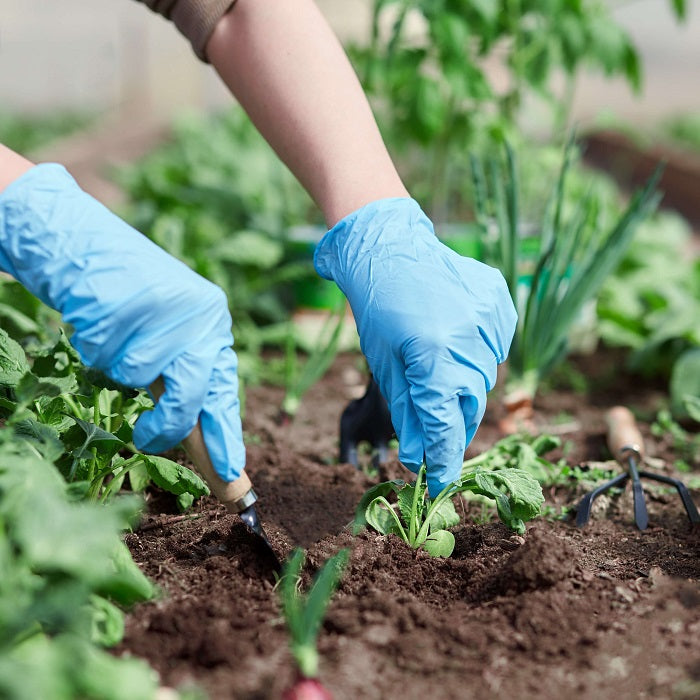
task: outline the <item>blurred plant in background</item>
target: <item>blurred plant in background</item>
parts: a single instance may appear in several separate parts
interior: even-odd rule
[[[288,233],[294,225],[322,222],[320,214],[306,193],[257,132],[242,109],[236,107],[214,116],[190,115],[176,121],[170,141],[139,162],[120,171],[116,176],[133,202],[123,214],[133,225],[170,253],[224,289],[231,305],[240,376],[243,382],[258,382],[263,377],[284,383],[285,361],[263,363],[260,352],[267,344],[284,348],[290,330],[289,319],[294,303],[291,285],[302,280],[318,280],[310,255],[301,259],[288,243]]]
[[[41,114],[36,115],[0,113],[0,143],[22,154],[27,154],[60,138],[77,132],[85,128],[95,119],[95,115],[88,113],[73,111],[55,113],[51,115]]]
[[[642,72],[638,52],[626,31],[614,21],[613,4],[594,0],[374,0],[370,38],[368,45],[354,45],[351,52],[366,91],[372,96],[380,125],[392,148],[404,158],[405,173],[417,198],[425,204],[431,216],[441,222],[464,212],[462,183],[468,179],[467,153],[477,147],[491,148],[493,139],[514,141],[519,130],[524,104],[535,98],[548,107],[552,137],[561,143],[577,75],[584,68],[600,71],[610,77],[622,76],[636,92],[641,88]],[[670,6],[678,19],[686,17],[685,0],[672,0]]]
[[[586,305],[594,301],[606,278],[615,270],[632,241],[636,227],[654,211],[661,197],[654,191],[660,175],[659,169],[642,191],[635,194],[625,211],[609,222],[600,216],[600,206],[594,192],[580,195],[572,208],[566,195],[568,172],[576,157],[576,149],[571,141],[565,149],[559,174],[542,219],[529,231],[521,217],[519,207],[520,189],[514,151],[506,144],[504,159],[495,155],[485,162],[472,156],[472,167],[478,219],[487,240],[485,260],[502,271],[518,313],[518,323],[508,359],[505,404],[515,418],[531,419],[533,400],[542,380],[565,355],[568,349],[572,332]],[[595,327],[583,331],[595,335]],[[506,429],[518,429],[516,423]]]

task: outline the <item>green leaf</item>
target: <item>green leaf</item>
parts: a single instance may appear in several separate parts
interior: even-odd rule
[[[425,541],[422,546],[432,557],[448,557],[452,554],[455,544],[455,539],[452,533],[441,528],[440,530],[432,531]]]
[[[163,457],[151,455],[143,455],[148,474],[155,484],[167,491],[176,495],[188,493],[195,497],[209,495],[209,489],[204,481],[190,469]]]
[[[685,408],[689,416],[696,422],[700,422],[700,397],[687,395],[684,398],[684,402]]]
[[[269,235],[262,232],[249,230],[241,230],[220,241],[211,251],[211,255],[218,260],[239,265],[248,265],[263,270],[270,270],[280,263],[284,255],[284,247],[281,241],[273,240]]]
[[[176,500],[178,508],[181,512],[188,510],[192,505],[194,501],[194,497],[190,492],[185,492],[177,496]]]
[[[26,440],[48,461],[55,462],[65,451],[63,444],[59,438],[58,433],[53,427],[39,422],[33,418],[27,418],[14,424],[14,434],[20,439]]]
[[[687,397],[700,399],[700,346],[685,351],[674,364],[670,382],[671,406],[674,415],[681,417],[687,417]]]
[[[412,484],[406,484],[397,492],[397,504],[402,520],[406,527],[410,527],[411,522],[415,520],[419,524],[423,519],[421,516],[426,507],[424,497],[426,486],[423,484],[416,495],[416,483]],[[413,511],[414,505],[415,501],[417,513]]]
[[[398,494],[405,485],[404,480],[394,480],[383,482],[369,488],[363,495],[360,500],[356,509],[355,518],[353,524],[353,531],[356,535],[367,525],[366,514],[367,509],[372,501],[381,496],[385,498],[392,493]]]
[[[451,498],[446,498],[439,503],[431,520],[430,525],[430,530],[431,534],[435,531],[457,526],[460,521],[459,515],[457,513],[454,503]]]
[[[366,523],[382,535],[395,534],[407,541],[407,537],[395,511],[384,497],[381,496],[374,499],[367,508],[365,514]]]
[[[8,335],[6,331],[0,328],[0,387],[4,387],[15,388],[23,376],[30,370],[24,351],[19,344]]]
[[[307,594],[300,592],[301,572],[305,559],[304,550],[297,549],[285,566],[278,590],[281,600],[283,611],[290,636],[290,647],[300,673],[307,678],[316,678],[318,671],[318,653],[316,649],[316,641],[327,607],[343,573],[349,559],[349,549],[343,549],[327,560],[317,573]]]
[[[60,395],[63,389],[60,382],[50,381],[37,377],[30,372],[26,372],[17,383],[14,389],[15,397],[21,404],[26,405],[39,397],[50,398],[54,398]],[[73,386],[75,386],[75,381],[73,378]]]
[[[115,645],[123,639],[125,625],[123,612],[112,603],[101,596],[93,595],[90,600],[91,616],[91,638],[94,643],[106,647],[110,647]]]
[[[151,482],[146,465],[145,460],[138,459],[140,460],[129,468],[128,474],[132,491],[137,492],[143,492]]]
[[[510,468],[493,471],[487,471],[477,467],[470,478],[463,479],[458,488],[459,491],[468,490],[481,495],[487,496],[495,500],[499,516],[506,525],[519,532],[524,532],[524,522],[537,516],[544,499],[541,487],[537,481],[525,471],[515,468]]]

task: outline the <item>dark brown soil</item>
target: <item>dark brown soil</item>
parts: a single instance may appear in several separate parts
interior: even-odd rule
[[[347,528],[360,495],[375,479],[336,461],[339,414],[362,382],[356,357],[344,356],[306,398],[295,424],[281,428],[274,423],[281,398],[280,390],[265,387],[251,390],[247,402],[248,471],[260,496],[260,514],[278,555],[285,556],[297,545],[308,549],[308,574],[344,545],[353,548],[350,564],[320,633],[321,679],[337,698],[492,698],[700,698],[700,529],[691,528],[676,494],[652,488],[646,493],[651,526],[642,533],[634,527],[630,492],[601,498],[593,520],[581,530],[569,520],[540,518],[529,525],[524,538],[513,534],[474,503],[462,503],[463,523],[454,530],[457,545],[451,559],[435,559],[406,547],[398,538],[366,532],[354,538]],[[168,497],[154,493],[140,529],[126,538],[137,562],[163,588],[160,600],[137,607],[129,616],[125,641],[117,651],[147,658],[170,687],[195,682],[213,698],[277,698],[293,682],[294,671],[269,567],[238,519],[207,498],[197,505],[192,518],[179,520]],[[674,456],[667,445],[650,437],[648,426],[663,393],[596,356],[579,362],[579,370],[594,378],[586,396],[559,387],[545,393],[537,406],[540,421],[565,432],[567,462],[573,466],[606,459],[603,413],[613,403],[627,403],[648,420],[640,422],[656,467],[667,472]],[[575,505],[587,487],[574,482],[546,490],[548,510],[554,513]],[[469,452],[479,452],[497,439],[497,395]],[[395,460],[384,473],[407,475]]]

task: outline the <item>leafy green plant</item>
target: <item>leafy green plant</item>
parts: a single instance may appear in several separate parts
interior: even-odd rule
[[[415,483],[410,484],[397,480],[381,483],[369,489],[361,500],[356,513],[356,526],[360,527],[367,524],[382,534],[395,534],[414,549],[422,548],[433,556],[447,557],[452,553],[455,543],[454,536],[447,528],[453,527],[460,522],[451,498],[455,492],[452,486],[447,487],[434,499],[430,501],[426,499],[425,466],[419,470]],[[397,509],[386,498],[392,491],[397,496]]]
[[[302,397],[318,381],[324,376],[339,352],[341,334],[343,330],[346,317],[346,304],[344,299],[342,304],[338,306],[337,310],[329,312],[326,320],[311,351],[306,356],[300,369],[299,365],[294,330],[289,331],[286,350],[287,368],[285,380],[285,393],[278,418],[280,423],[287,424],[292,421],[298,412]]]
[[[630,349],[625,363],[632,372],[671,378],[670,388],[674,412],[683,417],[683,394],[698,391],[692,366],[694,354],[700,346],[700,329],[696,320],[700,315],[700,262],[689,253],[692,237],[690,227],[682,218],[669,212],[660,212],[641,225],[615,273],[608,278],[601,290],[597,305],[600,334],[606,344]],[[677,369],[673,368],[685,356]],[[688,371],[683,368],[687,361]]]
[[[373,0],[370,42],[351,47],[365,89],[375,98],[378,119],[389,141],[404,152],[409,148],[418,149],[408,166],[412,188],[438,221],[444,220],[453,199],[463,196],[462,178],[468,167],[461,154],[494,137],[514,139],[525,98],[536,98],[551,109],[552,128],[557,138],[566,122],[577,75],[584,68],[623,78],[637,91],[642,83],[639,55],[628,33],[615,21],[610,4],[595,0],[496,0]],[[670,3],[678,19],[685,16],[685,1]],[[565,89],[555,87],[554,75],[565,76]]]
[[[560,471],[561,466],[546,459],[544,455],[561,447],[561,438],[548,434],[532,435],[528,433],[516,433],[500,439],[489,448],[478,455],[465,460],[462,469],[469,470],[478,467],[494,470],[517,468],[526,472],[544,486],[549,485]]]
[[[67,700],[77,697],[100,697],[109,700],[153,698],[158,684],[156,674],[139,660],[113,657],[99,648],[120,642],[123,632],[123,608],[153,597],[156,591],[134,563],[118,533],[134,521],[139,505],[137,501],[121,499],[107,507],[76,502],[53,465],[26,442],[18,439],[12,427],[1,427],[0,432],[0,566],[3,575],[0,585],[0,697],[16,700],[45,697]]]
[[[330,698],[330,694],[318,683],[319,657],[317,646],[318,635],[329,603],[338,584],[341,579],[349,558],[349,549],[343,549],[327,560],[317,573],[311,586],[305,594],[301,590],[301,574],[305,561],[305,554],[303,550],[297,549],[285,566],[278,589],[283,611],[290,637],[290,649],[297,668],[297,678],[293,687],[287,690],[283,697],[287,700],[301,700],[305,698]]]
[[[500,519],[510,528],[522,534],[525,530],[524,522],[536,516],[544,499],[541,488],[533,477],[522,469],[506,467],[490,470],[465,463],[460,480],[447,486],[432,500],[427,498],[427,487],[425,481],[425,466],[421,467],[414,483],[407,483],[402,480],[383,482],[372,487],[364,494],[356,509],[355,522],[356,532],[367,524],[382,534],[396,534],[414,549],[422,548],[433,556],[446,557],[452,553],[455,544],[454,535],[447,529],[458,524],[459,518],[451,498],[457,494],[468,492],[487,497],[495,502]],[[396,494],[396,504],[390,503],[387,497],[392,494]]]
[[[643,190],[634,195],[624,213],[609,226],[600,221],[598,202],[593,195],[581,197],[571,212],[565,208],[567,175],[576,153],[571,141],[566,147],[559,177],[542,220],[533,235],[526,239],[519,211],[519,188],[514,151],[506,144],[505,159],[491,158],[486,165],[475,155],[472,159],[472,175],[477,198],[477,216],[489,243],[487,261],[502,270],[519,316],[514,339],[509,355],[506,385],[508,396],[516,396],[519,403],[531,403],[542,380],[565,355],[572,327],[587,302],[594,300],[606,278],[614,271],[631,242],[636,228],[655,208],[660,198],[654,189],[661,173],[658,169]]]
[[[52,142],[59,138],[66,136],[86,127],[94,119],[93,115],[71,111],[44,113],[40,115],[24,114],[0,113],[0,143],[22,154],[27,154]]]
[[[152,482],[176,495],[181,508],[189,507],[195,498],[209,493],[207,486],[194,472],[168,459],[139,453],[131,442],[134,422],[140,413],[153,404],[144,394],[124,388],[118,388],[101,374],[84,367],[62,331],[55,341],[27,356],[21,346],[0,329],[0,413],[14,438],[35,455],[53,462],[71,485],[72,493],[94,500],[107,501],[119,492],[128,474],[133,491],[141,492]]]
[[[668,409],[660,409],[657,414],[655,419],[650,428],[652,435],[666,442],[679,456],[675,466],[681,471],[688,471],[692,468],[700,467],[700,433],[694,433],[680,425],[674,418],[672,412]],[[695,399],[688,402],[688,411],[691,418],[700,424],[700,400]]]

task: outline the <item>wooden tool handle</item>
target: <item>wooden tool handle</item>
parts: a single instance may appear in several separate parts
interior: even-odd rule
[[[637,427],[635,419],[630,410],[623,406],[615,406],[607,412],[605,418],[607,425],[607,442],[613,456],[619,460],[624,459],[627,452],[635,452],[641,460],[643,456],[644,448],[642,436]]]
[[[239,478],[232,482],[223,481],[216,472],[210,458],[204,439],[200,422],[198,421],[191,433],[182,442],[197,471],[206,482],[212,492],[227,508],[231,513],[237,513],[251,505],[257,500],[249,478],[244,471]],[[156,403],[165,389],[162,378],[158,378],[149,387]]]

